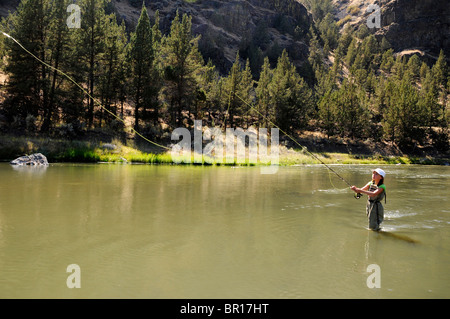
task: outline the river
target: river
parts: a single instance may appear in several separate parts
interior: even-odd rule
[[[260,167],[217,167],[154,165],[86,164],[52,164],[47,168],[15,168],[6,163],[0,163],[0,298],[350,298],[450,298],[450,207],[449,203],[450,167],[403,165],[381,166],[386,172],[387,199],[382,233],[368,230],[364,198],[357,200],[343,182],[324,167],[319,165],[282,167],[274,174],[261,174]],[[334,165],[333,169],[353,184],[362,186],[370,180],[372,165]],[[72,283],[80,286],[69,288]]]

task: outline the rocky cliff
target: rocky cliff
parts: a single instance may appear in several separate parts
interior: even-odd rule
[[[107,9],[116,12],[119,18],[124,20],[129,31],[133,31],[140,15],[142,3],[146,5],[149,14],[153,19],[157,9],[160,14],[160,27],[165,34],[169,32],[171,22],[178,10],[180,14],[186,13],[192,16],[193,33],[202,36],[199,45],[205,60],[211,59],[221,73],[227,73],[235,59],[237,51],[241,50],[241,58],[245,59],[248,57],[262,65],[262,60],[265,55],[270,57],[274,64],[283,49],[287,49],[290,57],[296,65],[300,66],[306,59],[308,55],[308,47],[306,43],[306,36],[313,19],[303,5],[297,0],[158,0],[112,0]],[[20,0],[0,0],[0,17],[5,16],[16,8]]]
[[[347,15],[347,21],[356,26],[367,22],[367,19],[371,12],[367,12],[367,7],[372,4],[377,4],[381,9],[381,28],[372,30],[377,37],[386,37],[396,52],[409,51],[419,52],[435,58],[439,55],[439,52],[442,48],[447,58],[450,58],[450,4],[448,0],[333,0],[336,7],[336,15],[338,19],[344,19]]]
[[[180,14],[186,13],[192,16],[193,33],[202,35],[199,45],[202,53],[206,60],[211,59],[218,69],[223,73],[227,72],[234,61],[237,51],[241,49],[241,56],[245,58],[251,55],[270,55],[274,61],[283,49],[287,49],[290,57],[298,66],[308,57],[308,47],[305,41],[312,19],[304,6],[295,0],[274,1],[270,0],[199,0],[195,1],[169,0],[145,1],[149,15],[153,17],[157,9],[160,14],[162,32],[169,32],[170,24],[178,9]],[[135,2],[127,0],[113,0],[112,4],[120,16],[127,21],[128,29],[133,29],[138,20],[142,2]]]
[[[450,4],[448,0],[395,0],[393,1],[382,1],[381,24],[382,28],[376,32],[377,35],[386,37],[396,51],[400,51],[408,49],[417,49],[434,56],[438,55],[442,48],[447,58],[450,58]]]

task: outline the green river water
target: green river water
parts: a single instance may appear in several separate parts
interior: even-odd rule
[[[356,200],[344,183],[322,166],[302,166],[280,167],[275,174],[261,174],[260,167],[205,167],[195,166],[94,164],[52,164],[47,168],[15,168],[6,163],[0,163],[0,298],[314,298],[450,298],[450,207],[449,202],[450,166],[381,166],[386,171],[387,201],[382,233],[370,232],[365,214],[366,199]],[[353,184],[361,187],[370,180],[372,165],[334,165],[334,169]],[[78,264],[77,280],[81,288],[69,288],[67,266]],[[376,275],[380,287],[369,287],[368,280]],[[379,266],[377,273],[371,270],[370,265]]]

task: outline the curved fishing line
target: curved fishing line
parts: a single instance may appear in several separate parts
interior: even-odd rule
[[[350,187],[353,186],[333,169],[305,147],[303,146],[291,136],[285,132],[278,126],[261,113],[254,107],[235,93],[233,94],[245,104],[251,108],[264,118],[271,124],[277,128],[285,135],[291,139],[294,143],[301,147],[302,150],[305,151],[311,156],[322,164],[332,172]]]
[[[330,182],[330,183],[335,190],[339,189],[333,184],[331,176],[331,171],[328,170],[328,175]]]
[[[18,41],[13,37],[6,33],[2,31],[0,31],[3,35],[12,40],[21,48],[27,53],[42,64],[59,73],[64,76],[74,84],[96,103],[99,106],[104,110],[115,118],[120,121],[127,127],[126,121],[121,118],[106,108],[94,97],[72,78],[64,72],[56,68],[42,60],[27,49]],[[142,138],[146,141],[154,145],[165,149],[170,150],[170,148],[162,145],[150,140],[137,131],[132,127],[130,127],[131,131]]]

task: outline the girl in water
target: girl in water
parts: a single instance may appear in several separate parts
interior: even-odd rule
[[[368,217],[369,223],[369,229],[376,231],[380,231],[380,224],[382,223],[384,216],[384,209],[381,200],[386,197],[386,188],[384,184],[384,180],[386,173],[382,169],[378,168],[372,171],[372,181],[368,183],[362,188],[358,188],[355,186],[350,187],[358,196],[362,196],[359,194],[364,194],[368,195],[368,200],[366,208],[366,213]]]

